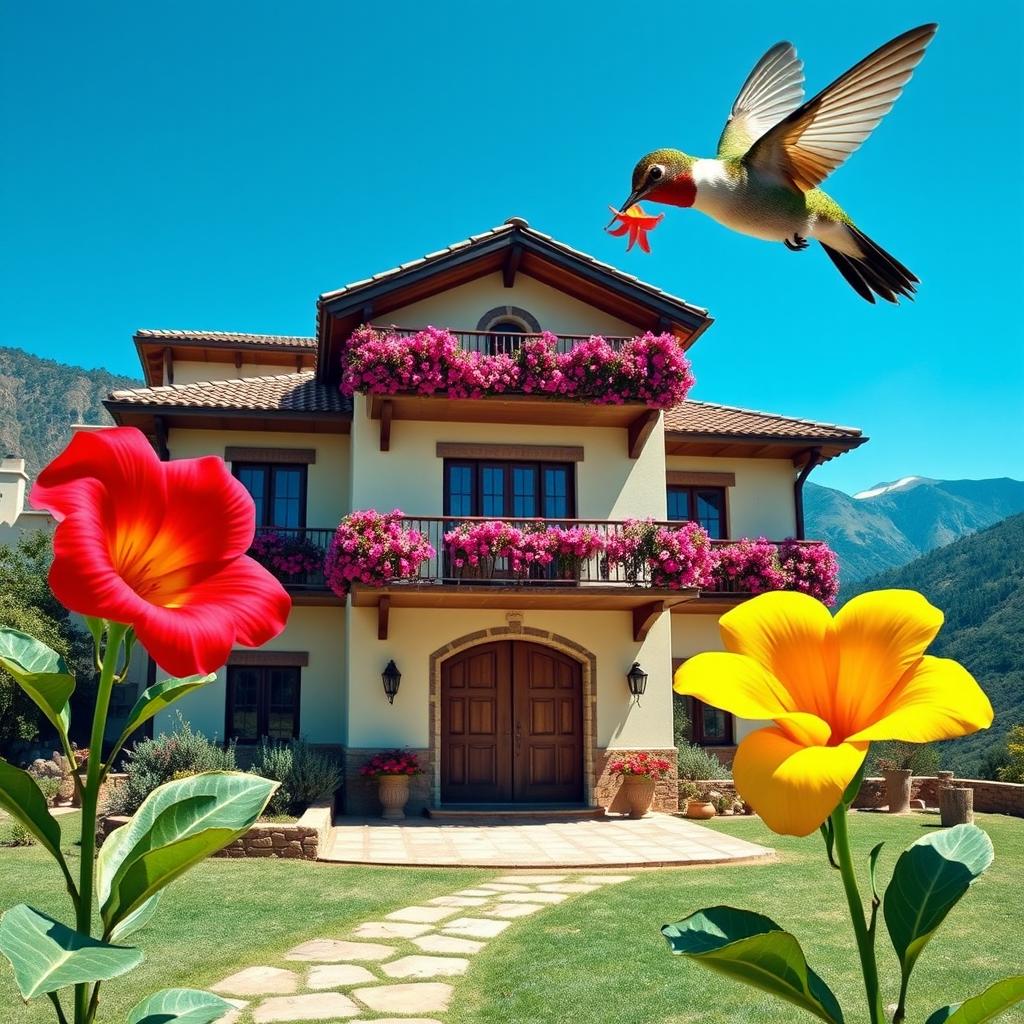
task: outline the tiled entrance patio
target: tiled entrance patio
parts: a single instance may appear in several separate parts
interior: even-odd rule
[[[529,820],[512,824],[450,824],[415,818],[395,823],[379,819],[337,818],[330,838],[319,858],[325,861],[389,865],[571,868],[652,867],[762,860],[775,856],[772,850],[667,814],[652,814],[640,820],[619,819],[560,821]]]

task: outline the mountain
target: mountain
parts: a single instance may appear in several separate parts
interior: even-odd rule
[[[906,563],[923,554],[1024,510],[1024,482],[1007,478],[947,481],[912,476],[890,483],[883,483],[851,497],[840,491],[808,483],[805,487],[805,510],[808,536],[826,540],[839,555],[844,585]]]
[[[942,764],[962,777],[991,777],[994,766],[993,757],[1001,751],[1011,725],[1024,724],[1024,514],[1019,514],[919,558],[906,565],[844,588],[843,601],[865,590],[899,588],[918,590],[945,613],[945,624],[928,653],[954,659],[966,665],[987,693],[997,714],[991,729],[943,745]]]
[[[101,403],[111,390],[142,386],[142,381],[101,370],[89,370],[37,357],[19,349],[0,347],[0,457],[25,457],[29,475],[33,477],[64,448],[69,439],[69,426],[73,423],[112,423]]]

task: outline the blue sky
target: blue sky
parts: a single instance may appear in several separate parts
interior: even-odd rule
[[[1024,475],[1024,349],[1020,319],[1024,209],[1019,195],[1022,17],[1020,4],[894,3],[710,5],[261,3],[5,4],[0,15],[0,113],[3,144],[0,342],[66,361],[137,374],[130,334],[141,326],[311,334],[316,295],[519,215],[538,228],[710,309],[718,321],[692,351],[698,383],[693,397],[861,426],[873,441],[815,473],[816,481],[850,490],[911,473],[947,478]],[[635,159],[662,144],[710,156],[737,87],[760,54],[781,37],[797,44],[813,93],[886,39],[929,19],[941,21],[941,31],[893,113],[826,186],[865,230],[923,278],[916,304],[868,306],[849,289],[816,246],[801,254],[732,234],[693,211],[668,209],[647,256],[602,233],[609,204],[623,201]]]

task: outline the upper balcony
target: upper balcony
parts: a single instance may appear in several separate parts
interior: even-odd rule
[[[413,607],[625,610],[633,612],[634,635],[640,638],[663,610],[715,612],[767,590],[794,589],[834,598],[836,572],[834,556],[824,544],[814,541],[710,540],[694,524],[677,522],[530,519],[518,520],[387,515],[370,512],[350,516],[333,567],[324,568],[336,531],[324,528],[260,529],[251,553],[276,574],[301,603],[325,602],[332,587],[342,595],[347,589],[355,607],[378,607],[381,633],[386,633],[390,607]]]
[[[377,325],[359,327],[347,340],[341,356],[341,388],[344,395],[361,394],[367,396],[369,415],[380,423],[380,450],[390,451],[392,422],[399,420],[614,427],[625,428],[628,456],[638,458],[663,409],[673,408],[684,400],[694,380],[680,339],[671,333],[641,333],[633,337],[424,328]]]

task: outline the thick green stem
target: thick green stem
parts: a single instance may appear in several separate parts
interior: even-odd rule
[[[842,804],[831,816],[834,832],[834,844],[858,947],[864,980],[870,1020],[871,1024],[884,1024],[885,1018],[882,1004],[874,946],[874,936],[868,927],[854,869],[849,838],[846,805]]]
[[[107,642],[103,657],[91,732],[86,781],[82,791],[81,852],[79,895],[76,917],[76,929],[83,934],[91,936],[95,863],[97,807],[101,777],[102,748],[112,688],[124,637],[129,627],[118,623],[110,623],[107,632]],[[89,1024],[90,1017],[95,1015],[95,1007],[90,1005],[88,984],[78,984],[75,989],[75,1024]]]

